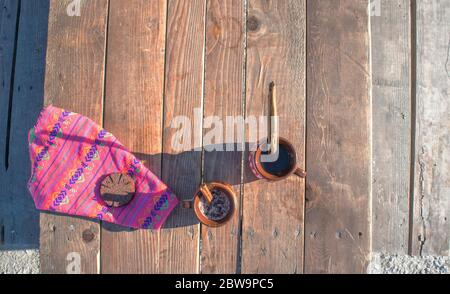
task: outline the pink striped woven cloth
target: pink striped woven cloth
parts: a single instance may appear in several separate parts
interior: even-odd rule
[[[98,219],[128,227],[148,229],[159,229],[178,202],[177,198],[164,183],[147,168],[132,154],[110,133],[103,129],[87,117],[68,111],[50,105],[42,110],[34,127],[29,131],[29,147],[31,163],[31,176],[28,182],[28,188],[34,200],[37,209]],[[103,176],[116,172],[127,173],[135,179],[136,191],[134,198],[128,205],[117,208],[108,207],[100,197],[99,188]]]

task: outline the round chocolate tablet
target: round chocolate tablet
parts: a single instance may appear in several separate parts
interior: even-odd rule
[[[108,206],[113,207],[118,207],[123,206],[127,204],[131,201],[134,196],[135,192],[135,183],[134,179],[130,176],[126,174],[118,173],[114,173],[109,175],[104,178],[101,184],[100,190],[100,194],[102,198]]]

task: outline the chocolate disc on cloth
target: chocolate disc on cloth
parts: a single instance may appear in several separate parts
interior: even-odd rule
[[[100,194],[103,200],[108,206],[113,207],[118,207],[123,206],[127,204],[131,201],[134,196],[135,192],[135,183],[134,179],[130,176],[126,174],[118,173],[114,173],[109,175],[104,178],[101,184],[100,190]]]

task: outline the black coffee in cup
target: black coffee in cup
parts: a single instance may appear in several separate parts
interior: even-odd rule
[[[291,172],[294,167],[296,163],[295,154],[288,146],[280,142],[278,149],[279,154],[277,160],[272,162],[264,162],[263,159],[264,157],[269,158],[273,155],[269,155],[271,151],[263,151],[261,154],[261,165],[264,170],[268,173],[277,177],[282,177],[286,175]]]

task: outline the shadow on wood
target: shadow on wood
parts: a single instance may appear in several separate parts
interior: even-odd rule
[[[246,143],[243,147],[236,143],[226,145],[222,144],[204,146],[204,156],[209,158],[210,162],[216,161],[222,163],[215,168],[228,171],[225,173],[222,172],[220,177],[215,178],[213,172],[208,180],[212,181],[225,182],[234,186],[241,184],[240,162],[236,165],[236,161],[230,160],[224,160],[224,158],[248,158],[248,151],[254,144]],[[134,153],[134,155],[144,163],[151,170],[148,163],[160,160],[168,159],[175,164],[178,162],[183,163],[190,162],[199,156],[196,152],[203,152],[199,150],[190,150],[174,154],[152,154]],[[185,209],[178,205],[168,218],[162,229],[167,229],[194,225],[200,223],[192,209]],[[104,222],[102,227],[110,231],[133,231],[134,229],[110,223]],[[245,164],[244,170],[245,176],[245,183],[252,182],[258,180],[253,174],[246,160],[244,160]],[[94,140],[78,136],[62,134],[68,141],[77,141],[94,144]],[[196,195],[186,195],[184,191],[177,191],[170,187],[180,200],[191,200]],[[127,148],[117,144],[113,147],[125,150]],[[38,131],[37,135],[46,135]],[[95,189],[95,193],[99,193],[99,189]],[[97,199],[101,199],[100,195],[97,195]],[[97,181],[101,182],[103,178],[101,178]],[[93,223],[98,220],[92,219]],[[135,198],[140,197],[137,194]],[[184,167],[180,165],[180,169]],[[175,169],[174,173],[178,173]],[[189,181],[189,177],[185,180]]]
[[[4,16],[9,21],[1,21],[0,32],[2,38],[0,65],[4,70],[0,77],[6,87],[2,88],[0,100],[0,145],[1,166],[0,175],[1,198],[0,213],[0,228],[1,232],[0,245],[0,250],[10,250],[35,249],[39,248],[39,213],[35,208],[26,186],[26,182],[29,176],[30,166],[28,147],[28,131],[33,125],[43,105],[44,97],[44,80],[46,64],[47,39],[49,8],[49,0],[40,1],[1,1],[6,5],[2,7],[0,19]]]

